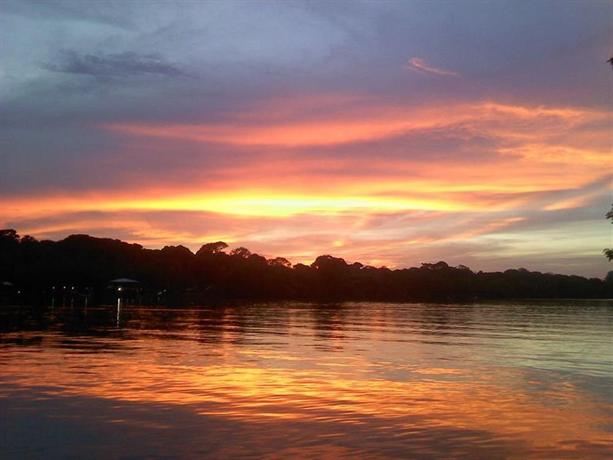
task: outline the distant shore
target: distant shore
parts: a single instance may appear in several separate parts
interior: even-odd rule
[[[20,237],[15,230],[0,230],[0,303],[48,303],[51,299],[94,304],[111,303],[118,298],[152,304],[171,305],[187,305],[221,300],[376,301],[471,301],[505,299],[613,299],[613,276],[604,279],[536,272],[523,269],[510,269],[503,272],[475,272],[462,265],[454,267],[444,262],[426,263],[418,267],[399,269],[369,266],[328,255],[319,256],[311,265],[293,264],[281,257],[269,259],[241,247],[226,253],[227,244],[219,242],[205,244],[195,254],[183,246],[168,246],[161,249],[148,249],[118,240],[80,235],[72,235],[60,241],[40,241],[28,236]]]

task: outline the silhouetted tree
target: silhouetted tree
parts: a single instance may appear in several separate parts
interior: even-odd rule
[[[233,249],[230,253],[231,256],[235,256],[241,258],[246,259],[250,257],[252,253],[246,248],[244,247],[240,247]]]
[[[603,250],[603,252],[608,259],[609,261],[613,260],[613,249],[612,249],[607,248]],[[606,215],[606,219],[610,219],[612,224],[613,224],[613,203],[611,208],[612,209],[608,211]]]
[[[212,254],[216,254],[224,251],[228,246],[225,242],[219,241],[217,242],[204,244],[198,251],[195,255]]]
[[[275,257],[277,258],[270,259],[269,258],[268,263],[270,266],[283,267],[287,268],[291,267],[291,262],[285,258],[281,257]]]
[[[159,301],[162,296],[169,304],[196,303],[211,299],[227,299],[382,300],[390,301],[471,299],[476,298],[506,298],[613,297],[613,277],[609,274],[605,280],[527,271],[523,268],[490,273],[482,272],[475,273],[465,266],[452,267],[445,262],[424,263],[420,268],[393,269],[365,266],[358,262],[348,263],[343,259],[329,255],[318,256],[311,265],[297,264],[292,267],[287,259],[280,257],[268,259],[241,246],[226,254],[227,243],[219,242],[205,244],[194,254],[185,246],[167,246],[162,249],[146,249],[139,245],[106,238],[96,238],[86,235],[72,235],[60,241],[40,241],[28,236],[21,237],[14,229],[0,230],[0,281],[7,289],[15,285],[32,298],[53,293],[91,292],[100,299],[104,298],[110,280],[125,277],[138,280],[153,300]],[[613,218],[613,209],[606,217]]]

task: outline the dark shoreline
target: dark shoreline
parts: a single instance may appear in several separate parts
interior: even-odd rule
[[[0,303],[37,304],[51,303],[53,298],[60,303],[114,304],[117,298],[138,304],[183,305],[226,302],[298,301],[333,302],[462,302],[522,299],[613,299],[613,271],[604,279],[530,271],[523,268],[506,270],[502,272],[475,272],[463,265],[453,267],[443,261],[423,264],[419,267],[396,269],[369,266],[328,255],[319,256],[311,265],[294,264],[281,257],[267,259],[244,248],[238,248],[226,253],[227,244],[220,242],[204,244],[195,254],[183,246],[168,246],[158,250],[116,240],[75,234],[59,241],[40,241],[28,236],[20,237],[15,230],[0,230]]]

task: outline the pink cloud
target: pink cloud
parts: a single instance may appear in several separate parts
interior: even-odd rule
[[[407,68],[414,71],[441,76],[460,77],[461,75],[455,71],[447,70],[435,67],[428,64],[422,59],[417,57],[412,57],[407,64]]]

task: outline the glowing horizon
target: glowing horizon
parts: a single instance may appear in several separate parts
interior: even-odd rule
[[[611,245],[611,229],[603,217],[611,203],[613,109],[603,95],[613,87],[613,74],[604,61],[607,50],[586,31],[612,38],[600,6],[593,4],[579,21],[574,6],[554,11],[544,3],[534,5],[535,17],[549,17],[548,24],[565,23],[567,27],[542,29],[526,22],[521,10],[507,4],[504,20],[489,6],[482,9],[483,18],[466,17],[452,5],[441,5],[416,15],[414,4],[354,5],[339,24],[337,13],[317,5],[311,11],[270,4],[258,13],[278,29],[246,31],[237,9],[248,16],[253,6],[190,5],[178,19],[172,5],[155,5],[135,12],[133,6],[95,12],[69,12],[49,6],[52,13],[45,21],[25,5],[11,4],[0,23],[10,32],[5,69],[0,73],[0,95],[5,101],[0,149],[5,167],[0,184],[1,225],[38,238],[59,239],[75,232],[117,238],[151,247],[184,244],[194,250],[207,241],[220,240],[269,256],[285,256],[293,262],[304,262],[326,252],[353,261],[399,267],[440,260],[486,270],[524,266],[531,269],[603,277],[610,267],[600,250]],[[582,56],[561,56],[570,43],[585,43]],[[440,18],[463,17],[451,27]],[[461,34],[469,21],[475,37]],[[67,30],[64,40],[55,39],[58,28]],[[31,29],[43,40],[26,38]],[[218,14],[224,27],[209,20]]]

